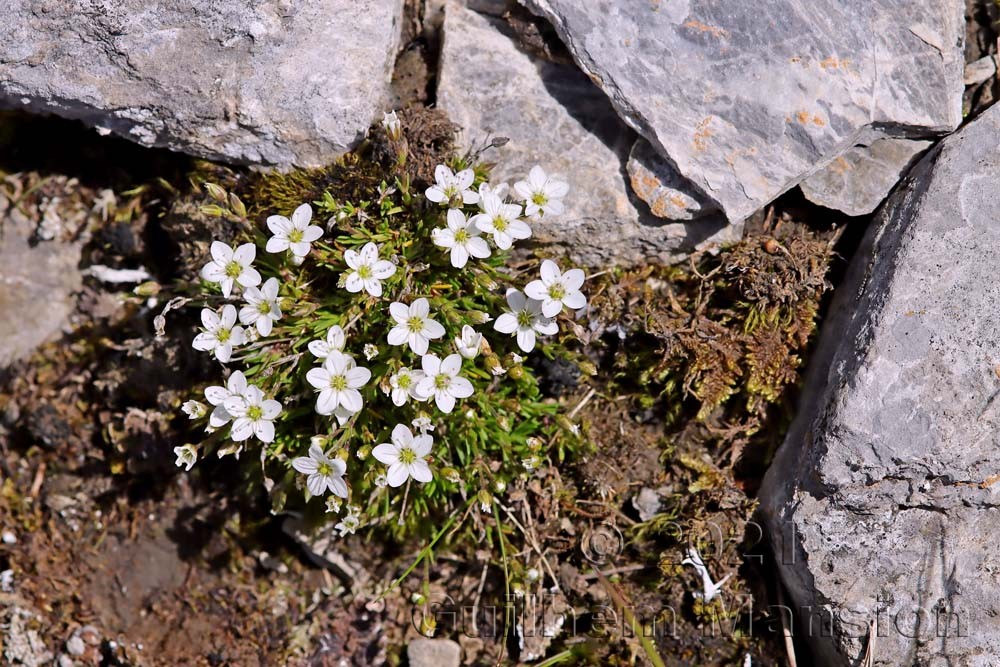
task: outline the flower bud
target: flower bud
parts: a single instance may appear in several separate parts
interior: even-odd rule
[[[586,375],[591,376],[596,376],[597,372],[597,368],[592,362],[588,361],[583,361],[578,364],[580,371]]]
[[[462,480],[457,470],[450,467],[446,467],[441,470],[441,476],[448,481],[452,483],[459,484]]]
[[[140,284],[134,288],[133,293],[139,296],[148,297],[157,295],[160,291],[161,287],[159,283],[155,281],[148,281]]]
[[[520,380],[524,377],[525,373],[524,369],[522,365],[518,364],[513,366],[509,369],[509,373],[510,377],[516,380]]]
[[[480,504],[481,510],[485,512],[491,511],[493,500],[492,494],[486,489],[481,489],[477,494],[477,498]]]
[[[361,447],[357,449],[356,455],[358,459],[363,460],[367,459],[370,454],[371,448],[366,445]]]

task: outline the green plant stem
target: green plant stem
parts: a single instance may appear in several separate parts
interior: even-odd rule
[[[505,652],[512,613],[509,570],[503,527],[500,517],[498,503],[493,501],[493,513],[497,527],[504,573],[505,587],[504,618],[504,628],[500,650],[497,663],[498,667],[500,664]]]

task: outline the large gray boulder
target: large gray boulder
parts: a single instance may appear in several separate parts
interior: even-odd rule
[[[438,105],[465,130],[464,140],[471,145],[481,145],[488,135],[508,137],[510,142],[485,157],[497,163],[493,176],[494,182],[511,182],[525,178],[532,165],[539,164],[548,172],[561,175],[570,185],[565,215],[532,224],[535,240],[561,247],[578,263],[593,266],[638,264],[647,261],[673,262],[684,257],[691,250],[738,238],[740,229],[729,225],[718,215],[691,223],[667,223],[650,214],[647,206],[633,196],[626,179],[625,166],[636,135],[618,118],[602,92],[575,67],[540,60],[523,51],[503,21],[473,11],[458,3],[447,3],[437,94]]]
[[[800,412],[764,481],[760,505],[770,530],[781,575],[793,601],[792,607],[823,665],[855,665],[870,644],[875,665],[995,665],[1000,649],[1000,411],[1000,187],[1000,107],[994,107],[931,152],[912,170],[909,183],[890,198],[872,225],[834,301],[808,375]]]
[[[732,220],[742,220],[856,144],[867,143],[885,132],[905,136],[950,132],[960,123],[963,86],[964,1],[960,0],[760,0],[752,3],[727,0],[676,0],[664,3],[645,0],[520,0],[523,4],[550,20],[583,70],[605,91],[619,114]]]
[[[8,0],[0,4],[0,105],[69,117],[147,145],[163,146],[207,158],[249,164],[314,166],[320,164],[356,145],[385,103],[399,36],[403,0],[196,0],[174,3],[139,0]]]

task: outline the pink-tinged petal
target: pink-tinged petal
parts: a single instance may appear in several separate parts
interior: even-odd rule
[[[470,397],[474,392],[473,386],[469,380],[463,377],[455,377],[452,381],[449,390],[453,396],[460,399]]]
[[[409,308],[404,304],[400,302],[392,302],[389,307],[389,311],[392,318],[399,324],[406,324],[409,318]]]
[[[240,285],[246,288],[255,286],[260,284],[261,280],[261,276],[259,272],[251,267],[245,267],[236,280]]]
[[[562,302],[549,299],[542,300],[541,309],[543,315],[548,318],[554,318],[562,311],[563,307]]]
[[[349,388],[340,392],[340,405],[352,413],[359,412],[363,406],[363,400],[360,393],[357,389]]]
[[[296,228],[301,229],[306,228],[312,217],[312,209],[308,202],[297,207],[293,213],[291,221]]]
[[[449,168],[444,165],[437,165],[435,168],[435,179],[438,184],[444,184],[453,177],[453,172]]]
[[[197,350],[202,351],[209,351],[215,349],[218,343],[215,334],[208,332],[197,334],[192,343],[192,347]]]
[[[507,233],[514,238],[520,240],[526,239],[531,237],[532,233],[531,227],[522,220],[513,220],[508,224]]]
[[[306,483],[309,493],[313,496],[319,496],[323,495],[326,489],[326,477],[317,473],[309,475]]]
[[[529,170],[528,183],[534,191],[539,191],[545,186],[547,179],[546,173],[540,166],[536,165]]]
[[[264,419],[273,420],[281,413],[282,407],[280,401],[269,399],[262,402],[261,405]]]
[[[447,213],[447,221],[448,229],[453,232],[456,232],[460,230],[465,229],[468,224],[466,217],[459,209],[449,209]]]
[[[387,341],[390,345],[399,346],[404,344],[408,341],[409,335],[408,329],[402,325],[398,325],[390,330],[387,336]]]
[[[451,248],[450,255],[450,263],[455,268],[464,268],[468,262],[469,254],[466,248],[462,245],[456,245]]]
[[[422,297],[415,300],[409,307],[409,315],[414,317],[427,318],[429,314],[429,301],[425,298]]]
[[[540,270],[541,280],[547,285],[559,280],[561,273],[556,263],[547,259],[542,261]]]
[[[410,429],[405,424],[396,424],[393,428],[390,438],[391,438],[392,442],[399,446],[409,446],[413,441],[413,435]]]
[[[396,265],[387,260],[378,260],[372,267],[372,276],[379,280],[384,280],[395,274],[396,270]]]
[[[275,429],[272,422],[264,420],[259,420],[253,423],[253,431],[255,436],[263,443],[269,443],[273,442],[275,435]]]
[[[477,236],[469,239],[466,244],[466,247],[470,255],[480,259],[489,257],[491,253],[487,242],[483,239]]]
[[[215,348],[215,355],[218,361],[222,363],[228,363],[232,356],[233,348],[232,344],[227,342],[227,343],[219,345]]]
[[[586,306],[587,300],[585,296],[579,291],[571,291],[562,299],[565,306],[571,309],[576,310],[580,309]]]
[[[545,214],[551,216],[555,216],[562,215],[565,211],[565,206],[560,200],[551,200],[542,207]]]
[[[437,406],[442,412],[449,413],[453,410],[456,402],[454,397],[450,393],[444,392],[437,392],[435,395],[435,401]]]
[[[349,494],[348,486],[342,477],[339,476],[327,478],[327,483],[331,492],[335,495],[346,499]]]
[[[382,297],[383,289],[381,283],[375,279],[371,279],[363,281],[364,288],[371,296],[378,297]]]
[[[386,475],[387,482],[390,487],[398,487],[405,483],[409,476],[406,466],[400,462],[396,462],[389,466]]]
[[[433,438],[428,434],[423,434],[413,438],[412,443],[412,449],[419,457],[424,458],[430,453],[433,445]]]
[[[504,313],[497,318],[494,322],[494,328],[495,330],[505,334],[511,334],[517,329],[518,325],[516,316],[511,313]]]
[[[230,434],[231,439],[237,442],[246,441],[253,433],[253,426],[251,420],[245,417],[240,417],[234,421]]]
[[[539,319],[534,325],[534,330],[541,334],[548,335],[555,335],[558,331],[558,325],[556,321],[549,319]]]
[[[516,194],[519,198],[523,200],[527,200],[531,198],[532,193],[531,189],[526,181],[517,181],[514,185],[514,190]]]
[[[356,367],[346,371],[346,377],[349,387],[352,388],[357,389],[367,384],[371,377],[371,372],[368,368],[360,367]]]
[[[358,293],[364,288],[364,282],[356,272],[352,272],[347,277],[345,281],[345,289],[351,293]]]
[[[390,465],[399,460],[398,452],[398,448],[392,444],[388,443],[381,443],[372,449],[372,454],[376,460],[386,465]]]
[[[433,478],[433,475],[429,467],[425,461],[421,460],[417,460],[409,466],[409,473],[417,482],[424,483],[430,482]]]
[[[291,250],[292,254],[301,257],[305,257],[310,251],[311,247],[309,243],[303,241],[289,244],[289,249]]]
[[[248,383],[243,371],[236,371],[231,374],[227,386],[230,394],[241,395],[245,394],[248,388]]]
[[[526,302],[525,295],[520,291],[514,288],[508,288],[505,295],[508,304],[512,311],[516,312],[524,309]]]
[[[520,349],[525,352],[530,352],[534,349],[536,336],[534,330],[530,329],[519,329],[516,337],[517,343]]]
[[[307,346],[310,352],[317,358],[324,359],[332,349],[330,345],[325,341],[315,340],[309,342]]]
[[[427,188],[425,191],[425,198],[434,203],[440,203],[444,202],[446,198],[443,189],[435,185]]]
[[[331,374],[324,368],[311,368],[306,375],[307,382],[315,388],[320,389],[325,389],[330,387],[331,379]]]
[[[425,319],[423,325],[422,333],[426,338],[433,339],[437,339],[443,337],[446,332],[444,327],[439,323],[433,320]]]
[[[316,460],[310,457],[299,457],[292,460],[292,467],[297,471],[304,474],[308,474],[315,473],[318,469],[318,464]]]
[[[320,239],[324,234],[322,227],[314,225],[310,225],[303,230],[302,240],[308,243],[312,243]]]
[[[330,388],[325,388],[319,394],[316,403],[316,410],[319,415],[331,415],[339,405],[339,393]]]
[[[284,216],[272,215],[267,218],[266,223],[269,230],[275,235],[286,236],[292,230],[292,225],[290,220]]]
[[[257,319],[256,324],[258,330],[261,336],[269,336],[272,330],[273,320],[267,316],[262,316]]]
[[[449,375],[454,376],[460,373],[462,365],[462,359],[460,355],[456,354],[450,354],[441,363],[439,372]]]
[[[232,248],[226,244],[219,241],[213,241],[210,247],[210,253],[213,259],[222,267],[233,259],[234,252]]]
[[[533,280],[525,286],[524,292],[527,297],[535,300],[542,301],[548,298],[548,287],[540,280]]]

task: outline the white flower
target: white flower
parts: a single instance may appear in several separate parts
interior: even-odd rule
[[[275,433],[272,421],[281,413],[281,403],[272,399],[265,399],[262,391],[254,385],[248,385],[242,397],[233,396],[225,400],[224,405],[227,412],[234,417],[233,425],[229,436],[236,442],[241,442],[253,435],[265,443],[273,442]]]
[[[364,345],[363,352],[367,360],[371,360],[378,356],[378,348],[374,345],[369,343]]]
[[[373,457],[389,467],[385,476],[390,487],[399,487],[410,478],[422,483],[430,482],[433,476],[426,459],[431,450],[433,442],[431,435],[421,434],[415,437],[406,425],[398,424],[393,428],[390,439],[392,443],[381,443],[372,450]]]
[[[379,473],[381,474],[377,475],[374,481],[376,487],[380,488],[384,488],[387,484],[387,475],[383,473]]]
[[[192,444],[186,444],[182,446],[174,447],[173,451],[176,457],[175,465],[179,467],[184,466],[186,471],[190,471],[198,459],[197,450]]]
[[[692,546],[687,549],[685,553],[685,557],[681,562],[682,565],[691,565],[702,580],[703,592],[694,592],[693,596],[707,603],[716,597],[721,591],[725,583],[731,576],[731,572],[718,582],[714,582],[697,548]]]
[[[336,496],[328,496],[326,500],[326,504],[325,513],[339,513],[342,505],[341,499]]]
[[[396,267],[392,262],[379,259],[379,247],[373,242],[368,242],[359,252],[349,248],[344,253],[344,258],[351,271],[346,274],[345,287],[350,293],[357,293],[364,289],[372,296],[378,297],[382,295],[382,288],[381,281],[387,279],[395,273]]]
[[[204,392],[206,399],[214,408],[209,419],[209,428],[214,430],[219,428],[227,423],[232,419],[232,415],[225,409],[225,401],[233,397],[242,397],[246,391],[248,386],[247,381],[242,371],[235,371],[230,376],[226,386],[208,386]]]
[[[501,183],[495,186],[489,184],[484,182],[479,185],[479,195],[481,200],[486,194],[492,194],[502,200],[507,196],[510,188],[507,183]]]
[[[422,414],[411,421],[411,425],[420,432],[424,433],[433,431],[433,424],[429,416]]]
[[[434,397],[437,407],[445,413],[450,413],[455,406],[456,400],[471,396],[474,390],[472,384],[465,378],[458,375],[461,370],[462,360],[461,356],[457,354],[448,355],[442,362],[436,355],[427,354],[422,357],[422,366],[425,377],[417,384],[417,391],[421,396]]]
[[[311,248],[311,243],[316,241],[322,237],[323,231],[321,227],[309,224],[312,217],[312,210],[310,204],[303,204],[296,208],[290,219],[284,216],[276,215],[268,216],[266,223],[273,235],[267,242],[266,251],[270,253],[277,253],[290,250],[293,256],[300,263],[308,254]]]
[[[279,320],[282,315],[278,301],[278,294],[279,284],[277,279],[272,277],[267,280],[260,289],[251,286],[245,290],[244,295],[247,305],[241,308],[239,315],[240,321],[247,326],[255,325],[260,335],[266,336],[271,333],[273,322]]]
[[[434,228],[431,233],[433,243],[438,246],[450,250],[450,260],[453,267],[458,268],[465,267],[470,256],[482,259],[490,256],[490,250],[486,241],[479,236],[481,232],[475,224],[467,219],[464,213],[458,209],[449,209],[447,213],[447,228]]]
[[[193,348],[202,351],[213,351],[215,356],[220,362],[225,363],[230,360],[234,346],[242,345],[246,340],[243,327],[235,326],[237,315],[235,307],[228,304],[223,307],[221,316],[209,308],[201,309],[201,321],[206,331],[197,335],[192,344]]]
[[[360,508],[355,505],[348,505],[346,514],[341,521],[337,523],[334,527],[339,532],[341,537],[349,533],[353,534],[360,525]]]
[[[484,193],[480,206],[482,212],[472,217],[471,222],[482,231],[491,234],[494,242],[499,249],[505,250],[510,248],[514,240],[525,239],[531,237],[531,229],[527,223],[519,219],[521,212],[521,205],[505,203],[501,198],[492,193]]]
[[[389,345],[398,346],[408,342],[410,349],[416,354],[421,355],[426,354],[430,340],[441,338],[445,333],[444,327],[437,322],[429,318],[429,304],[427,298],[418,298],[409,307],[400,302],[393,302],[389,308],[391,316],[398,323],[388,332],[387,339]]]
[[[561,200],[570,191],[567,183],[547,175],[541,167],[536,165],[530,171],[527,181],[519,181],[515,183],[514,189],[518,196],[525,200],[525,215],[532,217],[540,217],[540,215],[561,215],[564,211],[564,206]]]
[[[207,411],[206,406],[201,402],[194,400],[189,400],[182,404],[181,409],[190,419],[194,420],[204,416]]]
[[[533,350],[536,340],[536,334],[552,335],[558,332],[558,326],[555,321],[544,316],[541,310],[541,302],[531,299],[527,299],[523,293],[518,290],[511,288],[507,290],[506,297],[510,310],[500,315],[494,323],[494,329],[501,333],[516,334],[517,343],[522,351],[529,352]]]
[[[315,410],[322,415],[334,414],[337,408],[342,408],[348,415],[356,413],[362,409],[363,401],[361,394],[358,390],[368,382],[371,376],[369,369],[356,366],[353,358],[339,351],[332,351],[327,357],[322,367],[311,369],[306,376],[307,381],[319,391]]]
[[[388,137],[394,141],[398,141],[402,135],[401,124],[395,111],[392,111],[388,113],[383,113],[383,118],[381,124]]]
[[[261,276],[252,266],[257,251],[253,243],[244,244],[235,249],[219,241],[215,241],[211,244],[210,251],[213,259],[201,269],[201,277],[209,282],[220,284],[223,296],[229,298],[234,282],[245,288],[258,285],[261,281]]]
[[[417,386],[424,376],[422,371],[414,371],[409,368],[402,368],[390,377],[389,382],[391,389],[390,395],[393,403],[397,406],[402,406],[410,398],[421,401],[427,398],[416,393]]]
[[[333,325],[328,331],[325,340],[316,340],[309,342],[308,347],[309,351],[316,357],[320,359],[325,359],[332,351],[343,351],[346,343],[346,336],[344,330],[338,325]]]
[[[292,462],[292,467],[297,471],[307,475],[306,485],[309,492],[312,496],[321,496],[328,490],[337,496],[344,498],[348,498],[348,488],[343,478],[346,471],[346,463],[339,458],[327,456],[320,447],[312,444],[306,457],[297,457]]]
[[[516,353],[511,353],[511,358],[512,362],[516,364],[520,364],[523,360],[523,357],[522,357]]]
[[[476,332],[474,328],[469,325],[464,325],[462,329],[461,336],[455,338],[455,346],[460,355],[466,359],[473,359],[478,356],[483,338],[482,334]]]
[[[586,307],[587,300],[580,290],[586,277],[582,269],[571,269],[562,273],[555,262],[548,260],[543,260],[540,270],[541,279],[530,282],[525,288],[525,294],[530,298],[541,301],[542,314],[550,318],[557,316],[564,306],[574,310]]]
[[[475,178],[472,169],[465,169],[455,174],[447,167],[443,165],[438,165],[435,170],[435,184],[426,189],[425,195],[428,200],[437,203],[444,203],[453,208],[458,208],[465,204],[476,204],[479,200],[479,195],[470,188]]]

